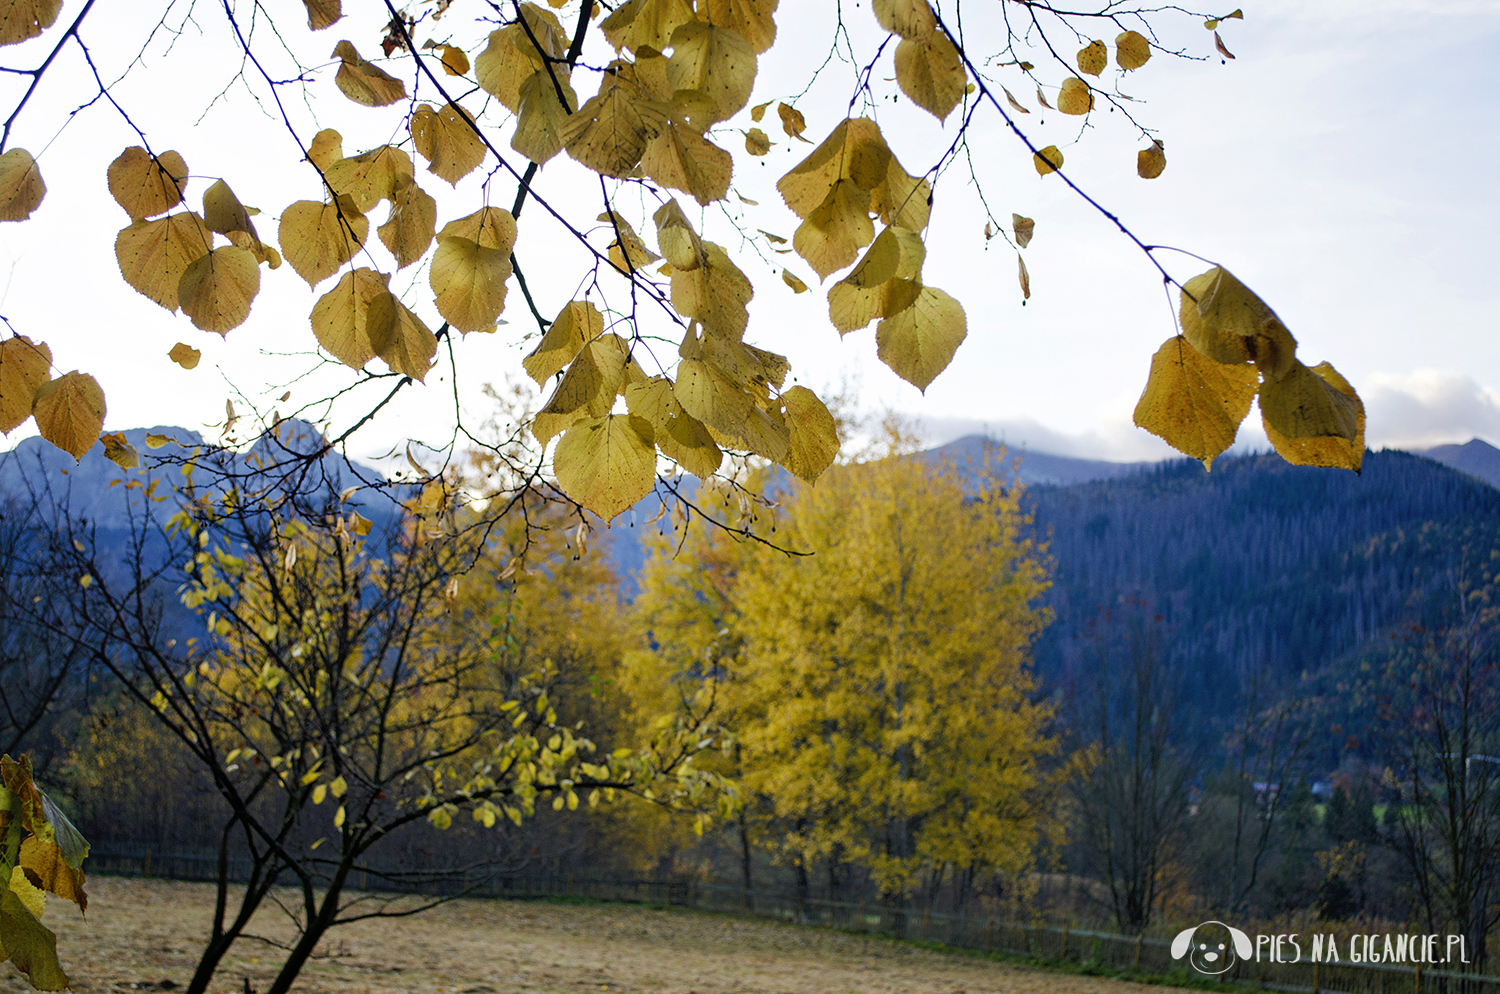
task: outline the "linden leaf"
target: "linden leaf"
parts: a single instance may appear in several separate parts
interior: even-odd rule
[[[150,449],[157,449],[165,446],[169,444],[178,444],[172,437],[162,434],[152,434],[148,433],[145,438],[146,445]]]
[[[923,286],[913,304],[880,321],[876,331],[877,357],[900,376],[923,391],[947,366],[966,335],[966,316],[961,305],[944,292],[932,287]]]
[[[342,17],[341,0],[304,0],[308,15],[308,25],[311,30],[321,30],[330,26]]]
[[[873,242],[864,257],[845,279],[834,285],[828,293],[830,319],[842,335],[865,326],[874,320],[891,316],[911,305],[921,290],[919,279],[925,256],[925,248],[918,233],[892,226],[885,229]]]
[[[35,394],[32,413],[39,432],[43,438],[72,455],[78,461],[90,449],[101,434],[106,411],[104,393],[95,378],[75,370],[41,384]]]
[[[399,270],[420,260],[432,243],[436,228],[437,202],[414,182],[409,181],[392,196],[389,219],[377,229],[380,239],[396,259]]]
[[[46,188],[37,165],[29,152],[20,148],[13,148],[0,155],[0,221],[19,221],[28,219],[45,197]]]
[[[1062,83],[1058,97],[1057,109],[1063,113],[1076,116],[1087,114],[1093,109],[1094,99],[1088,83],[1078,77],[1070,77]]]
[[[1093,40],[1077,53],[1077,62],[1080,72],[1088,75],[1099,76],[1107,65],[1108,61],[1108,48],[1102,40]]]
[[[699,132],[691,127],[671,123],[647,145],[641,161],[642,172],[659,184],[688,194],[705,206],[725,196],[732,180],[733,162],[728,152],[706,140]]]
[[[487,148],[466,117],[455,105],[450,103],[437,112],[427,104],[420,104],[411,116],[410,127],[415,149],[429,164],[429,171],[455,186],[458,180],[481,165],[487,153]]]
[[[227,236],[233,232],[245,232],[255,237],[256,231],[248,211],[225,182],[220,178],[203,193],[203,221],[210,230]]]
[[[703,242],[704,262],[693,269],[674,269],[671,279],[671,299],[673,308],[683,315],[695,319],[710,333],[730,341],[739,342],[748,324],[747,304],[753,295],[753,287],[742,271],[736,266],[722,247],[713,243]]]
[[[34,400],[39,387],[48,380],[52,356],[48,344],[34,342],[28,337],[18,335],[0,342],[0,432],[7,434],[19,426],[31,415]]]
[[[779,0],[700,0],[698,17],[711,23],[735,31],[744,38],[754,52],[758,54],[772,48],[776,35],[776,27],[773,19]]]
[[[884,223],[901,227],[913,231],[920,231],[926,228],[930,218],[931,196],[931,184],[927,179],[908,175],[893,154],[889,160],[884,181],[872,188],[870,210]]]
[[[1035,223],[1033,219],[1024,217],[1018,214],[1013,213],[1013,231],[1015,239],[1019,247],[1024,248],[1028,246],[1034,234]]]
[[[1217,31],[1214,31],[1214,37],[1215,47],[1218,52],[1227,59],[1235,59],[1235,57],[1226,47]]]
[[[842,120],[826,138],[801,162],[778,181],[777,188],[789,208],[801,218],[805,218],[825,202],[836,183],[843,179],[851,180],[856,186],[873,191],[886,181],[891,172],[892,155],[875,123],[864,118]]]
[[[7,888],[0,897],[0,943],[13,965],[29,978],[31,985],[38,990],[55,991],[67,989],[70,983],[56,956],[56,935],[40,923],[13,890]]]
[[[576,355],[547,403],[533,419],[532,433],[543,446],[558,433],[590,417],[601,417],[609,413],[625,379],[629,356],[629,345],[617,335],[609,334],[590,341]]]
[[[600,222],[608,222],[616,235],[616,239],[610,243],[607,249],[610,261],[622,271],[629,272],[643,268],[661,257],[649,249],[630,224],[614,212],[606,212],[597,217]],[[626,250],[621,252],[622,239]]]
[[[1152,179],[1159,177],[1165,169],[1166,161],[1164,150],[1164,144],[1159,140],[1153,140],[1152,146],[1146,149],[1138,151],[1137,158],[1137,170],[1139,178]]]
[[[319,344],[336,359],[355,369],[360,369],[390,346],[394,335],[396,315],[388,288],[389,275],[361,267],[343,275],[335,286],[318,300],[311,313],[311,325]]]
[[[1141,34],[1132,30],[1128,30],[1116,36],[1116,62],[1120,69],[1128,71],[1137,69],[1145,65],[1151,57],[1151,47],[1149,41]]]
[[[113,462],[123,470],[128,470],[139,466],[139,458],[137,450],[127,440],[123,433],[105,433],[100,436],[99,440],[104,446],[103,456]]]
[[[674,460],[686,470],[702,479],[712,476],[722,464],[722,453],[706,426],[683,410],[673,393],[673,383],[665,377],[655,377],[649,380],[629,385],[625,391],[628,413],[647,419],[653,428],[656,446],[665,457]]]
[[[961,102],[966,92],[967,78],[961,55],[944,32],[933,31],[921,38],[906,37],[897,47],[895,55],[896,78],[900,89],[917,105],[927,110],[941,121]]]
[[[802,135],[806,128],[806,121],[801,112],[784,103],[778,103],[778,114],[782,122],[784,132],[790,137],[809,143],[811,142]]]
[[[497,97],[506,108],[515,114],[519,111],[522,85],[539,72],[545,73],[549,60],[563,61],[569,43],[555,14],[529,3],[520,4],[520,20],[491,33],[486,48],[475,60],[475,77],[481,87]],[[566,70],[566,65],[554,66],[554,71]]]
[[[662,205],[652,216],[656,226],[658,246],[674,271],[689,271],[701,265],[707,256],[703,244],[675,199]]]
[[[259,266],[254,254],[240,248],[228,246],[214,249],[192,262],[182,274],[177,292],[180,306],[196,327],[223,335],[248,319],[251,304],[259,289]]]
[[[464,333],[492,331],[504,307],[507,281],[512,273],[510,258],[516,235],[515,221],[509,213],[499,208],[482,208],[479,212],[446,225],[439,234],[429,273],[429,284],[436,296],[435,304],[441,316],[454,328]]]
[[[1294,465],[1307,465],[1360,470],[1364,451],[1365,411],[1362,403],[1349,383],[1326,362],[1310,369],[1299,362],[1279,381],[1266,380],[1260,388],[1260,406],[1264,428],[1277,453]]]
[[[341,145],[342,137],[339,132],[333,129],[323,129],[315,135],[307,150],[307,159],[318,169],[325,172],[335,164],[344,158]]]
[[[1210,466],[1214,458],[1233,445],[1239,424],[1245,419],[1257,390],[1258,378],[1254,367],[1246,363],[1220,363],[1202,354],[1180,335],[1168,339],[1153,357],[1147,384],[1134,410],[1134,424],[1160,437],[1181,452]]]
[[[784,283],[796,293],[806,292],[809,288],[805,283],[796,276],[787,270],[783,270],[781,276]]]
[[[85,877],[80,868],[89,848],[88,844],[66,818],[61,815],[44,793],[43,803],[54,832],[54,840],[49,840],[37,835],[27,836],[22,843],[17,864],[38,880],[40,888],[79,905],[81,910],[86,910],[88,899],[85,890]]]
[[[1280,379],[1294,367],[1296,342],[1274,312],[1256,294],[1221,267],[1215,267],[1183,284],[1179,314],[1183,334],[1195,348],[1209,358],[1225,363],[1255,362],[1262,373],[1271,379]]]
[[[1064,162],[1064,157],[1060,150],[1054,145],[1049,145],[1033,155],[1033,163],[1040,177],[1044,176],[1061,168]]]
[[[62,5],[62,0],[9,0],[0,9],[0,46],[16,44],[38,35],[55,22]]]
[[[815,480],[834,460],[840,448],[836,422],[821,400],[810,390],[801,386],[794,386],[781,395],[782,414],[789,433],[789,443],[786,457],[783,464],[788,471],[809,482]]]
[[[1037,99],[1042,106],[1047,109],[1054,109],[1047,99],[1039,84],[1036,91]]]
[[[183,201],[182,191],[188,181],[188,170],[182,157],[175,151],[169,151],[155,158],[143,148],[136,146],[127,149],[111,163],[107,171],[108,186],[115,199],[134,221],[164,213]]]
[[[289,206],[282,214],[278,234],[281,251],[292,268],[311,286],[315,286],[338,271],[365,242],[369,229],[369,220],[345,199],[344,205],[311,201],[299,201]]]
[[[440,46],[440,60],[446,75],[457,76],[464,76],[470,70],[470,62],[465,52],[460,48],[450,45]]]
[[[618,50],[627,49],[638,53],[641,48],[646,47],[660,51],[670,47],[673,35],[677,28],[694,20],[695,16],[690,0],[630,0],[602,21],[599,26],[607,41]]]
[[[184,369],[190,370],[195,369],[199,363],[202,355],[201,351],[183,343],[176,343],[169,352],[167,356]]]
[[[1018,278],[1020,286],[1023,292],[1023,299],[1029,299],[1031,294],[1030,289],[1029,273],[1023,258],[1018,252],[1017,258],[1018,268]]]
[[[1002,90],[1006,97],[1008,102],[1012,108],[1020,113],[1029,114],[1032,112],[1019,102],[1008,89],[1002,86]]]
[[[616,61],[611,67],[614,71],[605,73],[598,94],[586,101],[564,126],[563,137],[568,154],[583,165],[604,175],[620,178],[629,177],[640,163],[649,141],[659,135],[667,124],[667,111],[664,105],[651,99],[636,82],[628,64]]]
[[[492,207],[484,207],[474,213],[448,223],[438,234],[438,238],[458,237],[472,241],[482,247],[503,252],[508,256],[513,248],[517,237],[517,229],[514,217],[504,209]]]
[[[700,90],[713,105],[712,117],[703,124],[726,120],[746,106],[756,76],[757,60],[755,51],[737,31],[716,24],[694,21],[675,29],[671,41],[673,53],[667,64],[667,80],[675,90]]]
[[[927,0],[873,0],[872,9],[881,27],[906,39],[925,38],[936,29],[936,18]]]
[[[745,133],[745,148],[749,154],[760,157],[768,154],[772,146],[767,135],[760,128],[750,128]]]
[[[765,111],[774,101],[767,101],[767,102],[751,107],[751,117],[753,122],[759,123],[763,120]]]
[[[196,213],[184,212],[149,221],[137,220],[118,234],[115,245],[116,254],[123,278],[136,290],[171,311],[178,309],[178,288],[183,275],[191,264],[210,250],[213,236]]]
[[[655,484],[656,455],[653,430],[649,422],[638,416],[627,414],[592,418],[570,428],[559,441],[554,457],[554,470],[559,486],[572,498],[608,522],[650,493]]]
[[[393,295],[387,294],[383,300],[377,299],[372,306],[376,311],[388,308],[391,312],[389,342],[377,353],[392,371],[401,373],[421,383],[432,366],[438,345],[436,337],[431,330]],[[381,315],[375,314],[368,320],[372,323],[385,320]]]
[[[798,254],[808,262],[821,278],[854,262],[860,249],[871,242],[875,235],[873,222],[870,217],[870,193],[850,180],[841,179],[834,186],[821,206],[809,214],[794,234],[793,245]]]
[[[545,71],[535,73],[521,85],[516,127],[510,146],[536,164],[544,164],[560,152],[564,144],[562,134],[570,110],[578,105],[576,95],[569,83],[563,67],[553,67],[552,74]],[[563,99],[559,99],[558,86],[563,90]],[[557,75],[557,83],[553,81],[553,72]]]
[[[347,195],[359,212],[369,212],[380,200],[391,198],[395,191],[415,176],[411,157],[403,150],[391,145],[384,145],[353,157],[341,159],[325,170],[325,178],[332,189],[340,195]]]
[[[603,334],[603,316],[590,301],[574,301],[565,305],[534,350],[523,359],[523,367],[529,376],[540,386],[571,362],[585,345]]]
[[[755,407],[754,398],[739,384],[721,370],[700,359],[687,358],[680,361],[673,395],[684,411],[697,420],[731,437],[738,435]]]
[[[390,105],[406,98],[407,94],[405,84],[360,56],[351,42],[342,39],[331,54],[341,59],[341,63],[334,82],[349,100],[370,108]]]

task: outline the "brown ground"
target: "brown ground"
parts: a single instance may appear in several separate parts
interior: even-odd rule
[[[572,906],[530,902],[467,900],[448,904],[414,917],[355,923],[334,931],[326,955],[305,968],[295,989],[320,994],[574,994],[623,991],[681,994],[1143,994],[1156,990],[1118,981],[1045,972],[816,929],[688,911],[660,911],[631,906]],[[191,975],[211,905],[212,889],[206,884],[97,878],[90,881],[90,912],[84,921],[72,905],[50,898],[45,923],[58,932],[60,956],[77,992],[181,989]],[[240,994],[245,977],[264,992],[281,958],[279,950],[243,939],[221,967],[213,991]],[[8,965],[0,966],[0,992],[29,990],[23,978]],[[257,919],[257,926],[274,937],[285,934],[274,908]]]

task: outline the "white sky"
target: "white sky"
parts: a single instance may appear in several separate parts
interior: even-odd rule
[[[1119,82],[1138,118],[1165,139],[1169,168],[1152,183],[1133,174],[1139,136],[1118,114],[1096,113],[1080,137],[1080,119],[1043,111],[1015,68],[992,75],[1037,112],[1018,120],[1038,145],[1061,145],[1071,177],[1148,242],[1176,246],[1226,265],[1273,306],[1298,339],[1304,362],[1331,361],[1362,392],[1372,446],[1500,439],[1500,298],[1494,233],[1500,222],[1492,175],[1500,155],[1500,107],[1490,65],[1500,34],[1500,3],[1454,0],[1439,3],[1250,1],[1221,31],[1236,60],[1183,61],[1161,56]],[[729,251],[758,287],[747,342],[787,354],[800,381],[826,393],[852,386],[864,411],[888,409],[923,418],[934,442],[984,428],[1032,448],[1104,459],[1166,457],[1168,447],[1129,424],[1153,352],[1173,331],[1172,310],[1147,259],[1054,177],[1040,178],[992,110],[981,109],[970,137],[976,173],[998,218],[1015,211],[1037,219],[1036,238],[1025,252],[1034,296],[1022,308],[1013,250],[983,238],[984,219],[962,160],[938,181],[925,278],[966,305],[970,337],[924,397],[876,361],[873,328],[838,340],[809,266],[742,241],[721,210],[689,214]],[[139,139],[104,100],[60,125],[98,90],[71,46],[19,119],[10,143],[37,154],[50,194],[32,221],[0,227],[0,310],[16,331],[50,343],[58,372],[79,368],[98,376],[109,399],[108,429],[172,423],[196,429],[221,421],[230,384],[268,411],[289,383],[297,403],[351,382],[347,369],[314,366],[307,313],[332,280],[313,291],[287,267],[267,272],[249,322],[220,340],[136,294],[118,277],[112,238],[127,220],[104,186],[107,163]],[[260,235],[271,242],[281,208],[320,191],[283,126],[230,81],[240,65],[220,6],[201,3],[169,52],[162,34],[113,94],[157,150],[178,149],[194,174],[188,201],[195,210],[212,178],[223,176],[246,203],[261,206]],[[269,0],[283,36],[318,71],[306,91],[284,87],[283,100],[305,139],[323,125],[340,129],[347,154],[403,137],[400,108],[360,109],[336,92],[326,54],[346,36],[367,56],[378,53],[380,8],[370,0],[345,0],[362,14],[312,36],[295,0]],[[752,103],[795,96],[827,54],[836,5],[830,0],[781,0],[779,45],[763,57]],[[720,130],[719,143],[735,152],[735,190],[760,204],[728,208],[744,227],[791,236],[797,221],[775,194],[774,181],[813,148],[782,137],[772,108],[765,126],[777,145],[763,161],[744,154],[737,128],[750,126],[748,110]],[[474,423],[488,411],[478,387],[517,375],[535,329],[513,280],[504,328],[458,344],[460,398]],[[579,290],[585,257],[534,204],[522,213],[517,251],[542,311],[550,317]],[[444,362],[356,437],[351,453],[369,457],[414,436],[435,443],[447,438],[454,388]],[[140,4],[100,0],[82,32],[106,81],[118,78],[151,29]],[[911,173],[929,168],[953,139],[960,111],[944,127],[903,100],[875,109],[893,150]],[[588,230],[601,209],[598,179],[561,155],[542,170],[538,191]],[[857,68],[835,58],[798,102],[816,142],[844,115]],[[478,0],[456,0],[442,23],[416,32],[482,47]],[[418,181],[439,199],[440,224],[477,208],[481,194],[475,173],[454,192],[419,167]],[[0,65],[29,67],[42,59],[82,1],[67,0],[59,25],[29,44],[0,50]],[[1212,35],[1196,20],[1160,19],[1164,42],[1213,57]],[[882,38],[865,6],[843,5],[855,50],[866,59]],[[391,283],[436,328],[423,268],[407,268]],[[971,1],[963,10],[973,52],[981,52],[997,4]],[[332,412],[337,429],[391,386],[382,380]],[[205,351],[197,371],[179,370],[164,354],[178,340]],[[616,204],[650,236],[638,187],[628,187]],[[358,264],[394,268],[372,230],[386,218],[383,206],[372,212],[371,251]],[[1182,281],[1208,267],[1187,256],[1159,255]],[[26,80],[0,76],[0,113],[8,114]],[[815,288],[795,298],[776,275],[783,263]],[[894,93],[890,47],[875,74],[877,93]],[[624,281],[606,273],[603,304],[624,304]],[[490,201],[508,208],[515,184],[499,174]],[[1037,57],[1037,75],[1054,90],[1064,70]],[[1052,37],[1067,58],[1082,44],[1058,30]],[[1241,442],[1265,445],[1254,413]],[[261,26],[272,73],[286,74]],[[582,72],[574,82],[585,97],[596,83]],[[608,58],[602,46],[585,52],[594,65]]]

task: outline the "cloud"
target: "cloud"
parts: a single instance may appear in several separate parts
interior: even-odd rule
[[[1468,376],[1447,370],[1418,369],[1406,374],[1375,373],[1369,377],[1361,390],[1368,416],[1367,438],[1371,446],[1409,447],[1418,448],[1482,438],[1493,443],[1500,440],[1500,394]]]

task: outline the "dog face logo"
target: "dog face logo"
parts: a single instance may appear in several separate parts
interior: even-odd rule
[[[1180,932],[1173,940],[1170,951],[1174,961],[1187,956],[1194,969],[1205,975],[1223,974],[1232,968],[1237,959],[1252,959],[1255,953],[1247,933],[1218,921],[1208,921]]]

